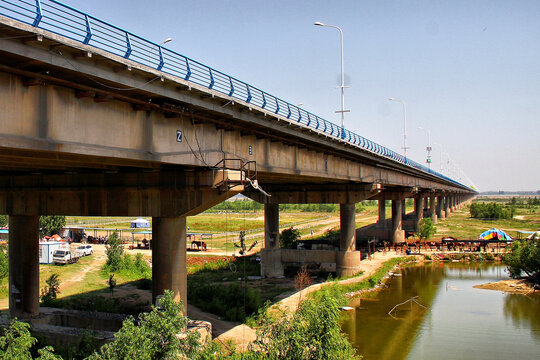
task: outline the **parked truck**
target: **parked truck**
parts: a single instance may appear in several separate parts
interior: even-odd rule
[[[64,250],[56,250],[53,255],[53,262],[56,264],[69,264],[78,262],[78,261],[82,255],[82,253],[78,250],[62,249]]]

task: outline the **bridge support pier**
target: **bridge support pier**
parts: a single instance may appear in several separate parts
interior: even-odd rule
[[[444,204],[443,206],[444,200],[444,196],[438,196],[437,199],[437,206],[436,204],[437,215],[438,219],[444,219],[446,214],[445,213],[443,210],[444,208]]]
[[[264,248],[261,252],[261,276],[273,278],[283,276],[284,272],[281,257],[281,253],[279,247],[279,204],[275,203],[266,203],[264,207],[265,235],[265,240]]]
[[[392,240],[394,243],[403,242],[405,239],[404,232],[402,229],[402,212],[403,200],[399,199],[400,200],[392,200]]]
[[[424,216],[423,211],[423,200],[425,200],[421,197],[417,197],[415,198],[414,199],[414,204],[415,224],[415,230],[418,230],[420,221],[422,220]]]
[[[442,213],[443,213],[445,218],[449,217],[451,211],[450,210],[449,206],[450,200],[449,196],[444,196],[443,198],[443,202],[442,207],[443,205]]]
[[[355,213],[355,203],[346,203],[344,204],[340,204],[340,232],[341,236],[340,241],[340,250],[337,255],[336,268],[338,276],[350,276],[356,274],[360,261],[360,253],[355,251],[356,249],[356,236]]]
[[[386,208],[386,200],[382,199],[381,199],[379,200],[378,201],[378,220],[377,227],[380,228],[385,228]]]
[[[28,315],[33,316],[39,314],[39,216],[35,215],[28,216],[22,215],[9,215],[9,302],[10,316],[15,316]]]
[[[184,307],[184,313],[187,313],[187,297],[186,226],[186,217],[182,216],[176,217],[153,217],[152,222],[152,300],[155,304],[156,297],[163,294],[165,290],[169,290],[173,292],[175,301],[181,300]]]
[[[434,195],[429,198],[430,212],[432,222],[435,224],[438,222],[438,213],[436,207],[436,198]]]

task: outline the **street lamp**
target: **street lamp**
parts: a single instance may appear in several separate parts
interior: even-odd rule
[[[439,146],[440,150],[440,171],[442,174],[443,170],[443,157],[444,149],[442,145],[436,142],[434,142],[434,146],[435,145]]]
[[[430,130],[428,129],[423,128],[422,126],[418,126],[418,130],[419,129],[426,131],[428,134],[428,145],[426,148],[427,152],[427,156],[426,161],[428,165],[428,169],[430,169],[431,161],[431,153],[432,149],[431,144]]]
[[[346,87],[344,83],[344,67],[343,44],[343,32],[341,28],[337,26],[333,25],[326,24],[317,21],[313,24],[316,26],[329,27],[333,28],[338,29],[340,33],[341,55],[341,85],[337,87],[341,88],[341,110],[335,112],[341,114],[341,129],[342,127],[341,136],[343,140],[345,138],[344,125],[344,112],[350,112],[350,110],[345,110],[344,99],[344,90]]]
[[[168,37],[170,38],[165,39],[164,41],[159,44],[160,46],[172,41],[172,38]]]
[[[406,118],[407,120],[406,113],[406,105],[405,101],[401,100],[392,97],[388,99],[391,101],[394,101],[402,103],[403,107],[404,124],[403,141],[403,147],[405,160],[407,157],[407,151],[408,147],[407,146],[407,142],[406,137],[407,139],[406,122]]]

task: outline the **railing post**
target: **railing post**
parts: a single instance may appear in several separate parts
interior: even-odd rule
[[[211,81],[209,87],[207,88],[212,89],[214,85],[215,84],[213,75],[212,70],[213,69],[209,68],[209,73]]]
[[[251,99],[252,99],[252,95],[251,94],[249,85],[246,82],[246,88],[248,95],[246,102],[249,103],[250,103]]]
[[[126,32],[126,51],[124,57],[124,58],[128,59],[132,51],[131,43],[130,39],[129,34],[130,33]]]
[[[232,96],[234,92],[234,88],[232,80],[232,79],[229,75],[230,87],[230,91],[228,95],[231,96]]]
[[[164,62],[162,53],[162,49],[160,45],[158,45],[159,53],[160,62],[157,68],[157,70],[161,70],[164,65]]]
[[[42,17],[42,11],[41,4],[40,0],[36,0],[36,16],[34,20],[33,25],[35,27],[37,27],[41,21]]]
[[[185,57],[186,65],[186,69],[187,69],[186,73],[185,80],[189,80],[189,79],[191,75],[191,70],[188,59],[189,58]]]
[[[85,13],[86,31],[87,33],[83,42],[84,44],[88,44],[92,36],[92,32],[89,21],[87,13],[86,15]]]

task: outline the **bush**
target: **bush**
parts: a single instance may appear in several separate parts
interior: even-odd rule
[[[335,297],[324,289],[317,298],[302,301],[297,311],[291,316],[281,313],[271,315],[266,312],[261,321],[262,325],[257,331],[257,339],[246,358],[271,359],[356,359],[355,351],[345,335],[341,334],[339,304]]]
[[[512,219],[515,211],[514,207],[504,207],[499,204],[494,202],[488,203],[481,203],[477,202],[470,205],[470,213],[472,218],[489,219]]]
[[[517,240],[513,242],[509,253],[504,256],[504,261],[508,267],[509,272],[511,277],[515,278],[520,277],[522,273],[525,273],[528,277],[537,282],[540,282],[540,239],[534,240]]]
[[[47,286],[42,289],[40,298],[45,306],[52,306],[52,304],[57,297],[57,294],[60,293],[59,286],[60,286],[59,275],[54,272],[46,281]]]
[[[30,325],[26,323],[20,322],[15,319],[10,322],[9,327],[5,328],[1,334],[0,339],[0,360],[32,360],[33,358],[31,352],[33,346],[37,343],[37,339],[31,336],[29,329]],[[51,347],[45,347],[38,350],[38,355],[37,360],[61,360],[61,357],[55,355]]]
[[[430,239],[436,231],[437,230],[432,221],[431,218],[424,218],[419,222],[418,229],[416,233],[416,235],[421,239],[419,240],[424,240],[426,241]]]
[[[279,240],[280,242],[280,247],[285,248],[294,248],[297,242],[301,235],[300,230],[291,227],[287,229],[285,229],[281,232]]]
[[[199,333],[195,332],[186,332],[187,319],[183,314],[183,305],[174,301],[172,292],[166,291],[164,295],[160,300],[158,307],[152,307],[152,312],[139,314],[138,326],[132,317],[125,320],[121,329],[115,335],[115,341],[105,345],[97,352],[88,358],[89,360],[122,359],[160,359],[193,358],[200,347],[198,343]],[[183,333],[187,334],[184,336],[176,336]]]
[[[9,268],[9,262],[7,250],[7,246],[0,246],[0,282],[8,276]]]
[[[242,287],[239,283],[234,283],[230,285],[219,285],[197,282],[188,282],[188,299],[195,305],[205,311],[218,315],[223,318],[230,321],[245,321],[247,317],[256,312],[262,305],[262,300],[258,291],[248,287]]]

